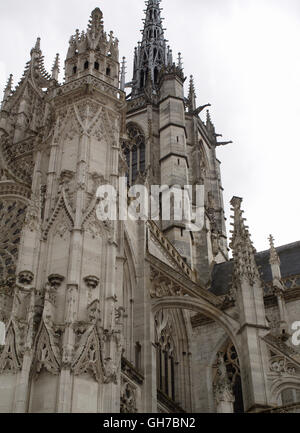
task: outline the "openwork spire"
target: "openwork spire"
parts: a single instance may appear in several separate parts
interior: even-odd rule
[[[135,50],[134,62],[133,87],[133,97],[143,92],[147,83],[147,78],[150,73],[151,82],[154,90],[157,85],[159,74],[163,67],[173,63],[173,59],[172,52],[169,47],[167,49],[162,22],[160,4],[160,0],[150,0],[146,2],[147,9],[144,24],[144,28],[142,32],[143,36],[142,41]]]
[[[237,197],[233,197],[231,201],[232,209],[234,215],[230,217],[235,221],[231,225],[235,228],[231,231],[232,235],[230,247],[232,249],[234,262],[234,275],[236,280],[239,281],[243,278],[246,278],[252,286],[256,279],[260,280],[260,276],[255,259],[255,255],[256,251],[251,240],[248,228],[245,224],[246,219],[243,216],[243,211],[241,210],[242,198]]]

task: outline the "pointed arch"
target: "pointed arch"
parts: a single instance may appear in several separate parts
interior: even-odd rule
[[[146,153],[146,140],[145,135],[141,127],[135,123],[132,122],[128,123],[126,128],[127,130],[128,139],[123,145],[123,150],[125,154],[127,162],[128,168],[128,184],[129,186],[133,185],[139,174],[144,174],[145,170],[146,163],[145,159]]]

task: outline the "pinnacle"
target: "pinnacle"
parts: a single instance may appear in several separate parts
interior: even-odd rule
[[[41,39],[42,38],[38,37],[36,42],[35,47],[34,49],[38,51],[40,51],[40,43]]]
[[[195,88],[194,84],[194,80],[193,75],[190,75],[189,90],[189,99],[194,98],[196,98]]]
[[[6,88],[9,88],[11,90],[13,82],[13,74],[10,74],[7,84]]]
[[[7,82],[7,84],[4,91],[4,96],[3,101],[6,101],[9,97],[11,95],[13,82],[13,76],[11,73]]]
[[[183,64],[181,52],[179,52],[178,55],[178,67],[181,69],[183,69]]]
[[[54,63],[52,70],[52,76],[51,78],[56,80],[57,82],[58,78],[58,75],[60,71],[59,59],[59,55],[57,52]]]

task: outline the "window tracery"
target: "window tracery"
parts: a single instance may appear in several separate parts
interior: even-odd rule
[[[173,331],[169,313],[163,310],[157,314],[155,321],[156,325],[157,351],[157,388],[175,402],[175,376],[176,356],[175,343],[172,335]]]
[[[133,185],[137,178],[139,174],[143,174],[145,171],[145,136],[142,131],[138,126],[130,123],[127,127],[128,141],[124,142],[123,148],[127,163],[128,167],[128,184],[129,186]]]
[[[239,359],[234,345],[230,342],[225,348],[222,352],[225,366],[226,366],[227,376],[231,384],[233,394],[235,399],[234,404],[234,413],[243,413],[244,411],[243,397],[241,379],[241,375]]]
[[[18,254],[18,249],[22,227],[24,223],[27,205],[16,200],[0,200],[0,282],[15,274],[16,265]]]

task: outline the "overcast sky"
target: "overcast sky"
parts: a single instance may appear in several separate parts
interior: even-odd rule
[[[260,251],[268,248],[268,234],[273,233],[277,246],[300,240],[299,216],[300,212],[299,188],[300,152],[300,0],[162,0],[165,33],[175,54],[181,50],[184,60],[185,75],[194,75],[199,105],[212,103],[211,114],[218,133],[222,133],[224,140],[233,140],[234,144],[218,149],[218,156],[222,163],[222,173],[227,216],[229,221],[229,201],[233,195],[243,197],[245,213],[255,247]],[[133,49],[141,35],[143,12],[145,6],[143,0],[26,0],[0,0],[0,87],[1,95],[9,73],[14,73],[15,84],[19,81],[37,36],[42,38],[41,44],[46,66],[50,69],[57,51],[64,62],[69,38],[76,28],[85,29],[91,12],[96,7],[100,7],[104,14],[105,29],[114,31],[120,42],[120,54],[128,59],[128,82],[131,78]]]

